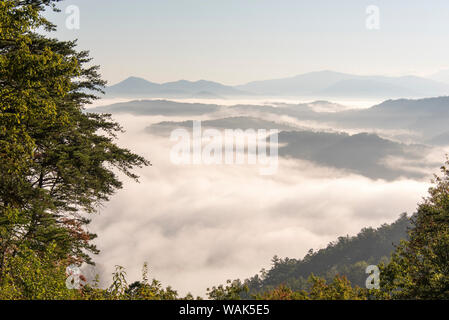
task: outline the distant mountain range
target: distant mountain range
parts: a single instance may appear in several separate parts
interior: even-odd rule
[[[229,129],[234,130],[238,129],[245,130],[251,129],[256,130],[262,129],[269,130],[275,129],[280,130],[298,130],[303,129],[286,124],[269,121],[253,117],[233,117],[210,120],[205,120],[201,122],[201,126],[204,128]],[[164,135],[180,127],[191,129],[193,126],[193,120],[176,122],[172,121],[166,121],[154,124],[146,128],[146,132],[151,134]]]
[[[251,82],[247,84],[235,87],[241,90],[265,95],[304,96],[331,97],[358,97],[365,98],[388,97],[419,97],[445,95],[449,95],[449,85],[429,79],[412,76],[395,77],[375,76],[362,76],[330,71],[323,71],[304,74],[289,78]]]
[[[401,177],[422,178],[426,175],[413,169],[405,170],[398,168],[391,168],[383,161],[389,157],[403,158],[414,161],[417,166],[426,167],[426,162],[422,156],[429,153],[431,148],[423,145],[413,144],[404,144],[384,139],[374,134],[362,133],[353,135],[335,132],[317,132],[304,130],[303,128],[290,126],[286,124],[268,121],[252,117],[233,117],[229,118],[202,121],[203,128],[254,130],[263,129],[276,129],[280,131],[278,139],[280,144],[279,153],[283,157],[306,160],[326,166],[342,169],[348,172],[360,174],[373,179],[393,180]],[[193,120],[179,122],[167,121],[153,124],[146,128],[146,133],[169,137],[171,131],[180,128],[192,129]]]
[[[202,80],[194,82],[183,80],[160,84],[148,81],[144,79],[135,77],[131,77],[123,81],[106,89],[106,94],[110,96],[150,97],[188,98],[219,98],[241,96],[249,94],[230,86],[226,86],[216,82]]]
[[[449,71],[436,74],[429,79],[415,76],[390,77],[382,76],[364,76],[328,71],[322,71],[303,74],[288,78],[251,82],[243,85],[229,86],[215,82],[203,80],[195,82],[184,80],[159,84],[135,77],[131,77],[115,85],[109,87],[105,90],[108,96],[119,96],[148,98],[152,97],[167,98],[223,98],[277,96],[291,97],[340,98],[412,98],[449,95]]]
[[[154,115],[177,116],[198,116],[219,111],[222,107],[218,105],[206,104],[182,103],[164,100],[138,100],[134,101],[113,104],[108,106],[103,106],[90,109],[90,111],[100,113],[116,113],[121,114],[125,113],[137,115]]]
[[[449,84],[449,69],[445,70],[442,70],[428,77],[430,79],[440,82],[444,83]]]
[[[426,172],[433,172],[438,165],[425,157],[443,146],[449,146],[449,96],[414,100],[407,99],[389,100],[367,109],[358,109],[348,110],[343,106],[326,101],[298,104],[276,103],[268,105],[246,105],[222,106],[217,104],[185,103],[163,100],[139,100],[89,109],[90,112],[96,112],[117,114],[124,113],[140,116],[149,116],[184,117],[182,121],[174,120],[155,123],[145,129],[145,133],[167,137],[176,128],[191,128],[194,120],[206,115],[209,120],[202,120],[202,126],[219,129],[279,129],[279,155],[288,158],[306,160],[328,167],[333,167],[374,179],[394,180],[403,177],[420,179],[426,176]]]
[[[394,180],[400,177],[421,178],[425,176],[422,172],[418,172],[413,170],[405,170],[401,168],[391,168],[385,160],[391,157],[394,157],[411,160],[423,167],[427,166],[422,155],[428,154],[431,149],[425,145],[412,144],[408,145],[384,139],[375,134],[362,133],[351,135],[344,133],[315,132],[305,131],[298,131],[284,132],[279,133],[279,143],[282,145],[279,150],[279,155],[287,157],[308,160],[323,165],[337,168],[360,174],[373,179],[377,179]]]
[[[198,116],[202,115],[220,113],[218,116],[241,116],[255,118],[275,119],[272,116],[296,119],[305,125],[304,129],[319,123],[337,130],[358,129],[362,128],[383,130],[398,131],[395,138],[407,142],[411,139],[416,143],[422,143],[434,145],[449,145],[449,96],[442,97],[419,99],[407,99],[387,100],[368,109],[356,109],[348,110],[343,106],[326,101],[317,101],[310,103],[295,104],[277,103],[270,105],[237,105],[225,107],[217,104],[185,103],[163,100],[140,100],[132,101],[94,108],[89,111],[104,113],[127,113],[139,115],[188,116]],[[252,120],[247,123],[238,122],[239,127],[246,127],[250,126],[257,128],[259,124]],[[239,118],[234,118],[234,125]],[[409,132],[410,134],[401,133],[401,131]],[[285,128],[277,128],[284,131]]]

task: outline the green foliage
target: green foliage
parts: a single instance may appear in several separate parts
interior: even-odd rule
[[[248,287],[239,280],[233,280],[235,281],[228,280],[226,286],[220,285],[217,287],[207,288],[207,294],[209,299],[216,300],[240,300],[242,294],[248,293]]]
[[[133,168],[149,165],[147,160],[115,144],[116,134],[123,129],[107,115],[90,114],[83,109],[96,98],[95,92],[100,93],[105,83],[100,77],[97,66],[90,66],[89,52],[76,51],[76,42],[64,42],[37,34],[35,29],[42,27],[50,31],[55,27],[42,16],[42,11],[58,2],[50,0],[0,1],[0,222],[0,273],[9,259],[13,259],[23,245],[36,253],[45,252],[50,244],[55,244],[53,254],[62,260],[69,259],[75,263],[92,262],[90,254],[99,252],[91,242],[96,236],[86,229],[89,222],[88,214],[93,212],[117,190],[123,186],[117,175],[120,171],[130,178],[137,180],[137,176],[132,172]]]
[[[262,294],[258,294],[255,298],[259,300],[367,300],[369,291],[358,287],[352,287],[351,284],[346,277],[336,276],[328,285],[325,279],[311,275],[308,280],[309,286],[307,290],[295,291],[284,285],[282,285],[273,290],[267,291]]]
[[[367,300],[370,294],[369,290],[357,287],[352,287],[350,281],[345,277],[339,276],[335,276],[332,281],[328,284],[324,278],[317,277],[312,274],[307,281],[307,289],[296,291],[285,285],[281,285],[273,289],[267,290],[261,293],[254,294],[250,296],[251,299],[262,300]],[[248,286],[239,280],[228,280],[226,286],[221,285],[208,290],[208,298],[214,300],[240,300],[248,294]]]
[[[67,264],[63,261],[59,261],[54,255],[55,245],[50,245],[44,253],[39,254],[25,247],[20,248],[15,256],[7,260],[6,264],[3,269],[3,273],[0,277],[0,300],[57,300],[78,299],[83,298],[78,290],[69,290],[66,286],[66,277],[65,271]]]
[[[128,285],[124,268],[120,266],[116,266],[116,270],[112,276],[112,283],[108,289],[104,290],[96,288],[94,283],[93,287],[85,286],[82,291],[85,299],[106,300],[188,300],[193,300],[193,296],[189,294],[185,297],[180,297],[177,292],[170,287],[163,288],[161,283],[155,279],[149,281],[147,264],[145,262],[142,272],[142,281],[136,281]]]
[[[346,277],[342,277],[336,276],[330,285],[325,283],[327,282],[323,279],[312,275],[310,278],[311,286],[308,292],[308,298],[314,300],[367,300],[367,290],[356,287],[352,287],[350,281]]]
[[[112,275],[112,282],[109,288],[105,289],[98,288],[99,278],[89,283],[85,283],[78,289],[67,289],[66,282],[68,275],[65,270],[69,265],[69,261],[60,261],[54,252],[56,245],[50,245],[44,253],[38,253],[25,247],[21,247],[17,254],[12,258],[8,260],[3,270],[3,274],[0,278],[0,300],[116,300],[174,300],[178,299],[193,300],[193,296],[189,294],[185,297],[179,297],[178,293],[169,287],[163,288],[160,282],[154,279],[149,283],[148,278],[148,271],[145,263],[143,270],[142,281],[138,281],[128,285],[124,268],[116,265],[116,270]],[[86,279],[81,274],[82,280]]]
[[[449,167],[444,165],[441,169],[443,176],[436,176],[433,187],[429,191],[430,196],[421,203],[413,219],[413,227],[410,231],[410,239],[401,243],[393,254],[390,263],[380,265],[382,275],[381,280],[382,298],[405,299],[449,299]]]
[[[112,284],[107,290],[103,291],[103,299],[114,300],[175,300],[179,298],[178,293],[171,288],[172,287],[163,288],[160,282],[154,279],[150,283],[148,277],[148,268],[145,262],[142,272],[142,281],[136,281],[129,285],[128,284],[126,278],[126,273],[123,267],[119,266],[116,266],[116,270],[113,274]]]
[[[255,295],[255,299],[258,300],[309,300],[306,292],[302,290],[303,291],[293,291],[291,288],[284,285],[282,285],[272,290],[267,291],[262,294],[259,294]]]
[[[257,275],[243,282],[249,287],[249,294],[241,294],[245,298],[249,298],[253,295],[276,289],[283,285],[295,291],[307,290],[310,286],[309,276],[314,274],[330,282],[337,276],[344,276],[354,285],[364,287],[367,276],[365,272],[367,266],[377,264],[387,260],[394,250],[394,244],[399,244],[400,240],[407,238],[407,230],[410,225],[410,220],[404,213],[397,221],[389,225],[385,224],[376,229],[370,228],[365,228],[356,237],[341,237],[336,241],[329,244],[326,248],[316,251],[310,250],[303,259],[281,259],[275,256],[272,261],[272,267],[269,271],[263,270]]]

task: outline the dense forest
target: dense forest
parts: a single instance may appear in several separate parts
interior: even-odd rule
[[[272,261],[272,268],[268,270],[262,270],[260,274],[244,281],[248,287],[251,294],[256,294],[271,290],[284,285],[296,291],[308,289],[308,279],[312,274],[323,278],[328,281],[332,281],[336,275],[344,276],[355,286],[364,287],[367,276],[366,267],[370,265],[377,265],[388,260],[397,245],[403,240],[408,240],[408,230],[411,226],[411,219],[404,214],[392,224],[385,224],[376,229],[370,228],[363,229],[356,237],[339,237],[337,241],[330,243],[326,248],[315,251],[311,250],[303,259],[281,259],[275,256]]]
[[[84,107],[100,95],[105,85],[98,72],[98,67],[90,65],[89,52],[77,51],[76,42],[64,42],[43,35],[36,30],[44,29],[50,32],[56,27],[42,15],[44,11],[55,7],[56,0],[0,0],[0,268],[0,299],[137,299],[195,299],[191,294],[182,297],[170,287],[165,288],[156,280],[150,280],[147,265],[143,266],[141,281],[128,284],[124,268],[117,266],[109,288],[100,288],[98,280],[89,282],[70,267],[93,263],[98,250],[91,241],[97,236],[89,232],[90,215],[122,187],[119,173],[138,181],[134,168],[151,165],[148,160],[116,144],[116,136],[123,128],[108,115],[88,113]],[[274,258],[272,269],[245,281],[232,281],[209,290],[209,299],[449,299],[449,167],[442,166],[442,175],[436,177],[428,198],[423,200],[415,214],[410,219],[403,215],[395,223],[375,229],[365,229],[355,237],[342,237],[323,250],[309,252],[302,260]],[[364,289],[363,285],[366,278],[364,270],[368,264],[377,264],[381,272],[380,289]]]

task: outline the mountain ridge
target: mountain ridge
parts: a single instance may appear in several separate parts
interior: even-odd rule
[[[118,83],[106,88],[106,94],[114,96],[127,96],[178,98],[216,98],[239,97],[282,96],[299,96],[366,98],[419,98],[449,95],[449,84],[432,79],[410,75],[397,77],[373,75],[358,75],[325,70],[323,71],[311,72],[284,78],[253,81],[244,84],[232,86],[213,81],[205,80],[192,81],[186,80],[181,80],[162,83],[155,83],[142,78],[132,76]]]
[[[105,91],[107,95],[126,95],[147,97],[148,96],[171,97],[187,98],[200,97],[204,98],[209,97],[220,98],[221,95],[228,96],[242,96],[248,94],[232,87],[224,85],[215,81],[201,80],[195,81],[181,80],[163,83],[155,83],[142,78],[132,76],[114,85],[107,87]]]
[[[250,82],[243,85],[236,86],[238,89],[256,93],[290,95],[300,93],[304,95],[323,96],[341,96],[352,97],[356,96],[373,97],[381,96],[388,97],[419,97],[441,95],[449,95],[449,86],[447,84],[430,79],[411,75],[405,76],[395,77],[372,75],[356,75],[326,70],[297,75],[292,77],[268,80]],[[360,92],[370,90],[375,91],[368,95]],[[379,89],[372,85],[377,83]]]

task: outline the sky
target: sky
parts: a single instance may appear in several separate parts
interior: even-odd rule
[[[46,14],[58,25],[57,38],[68,40],[78,39],[80,48],[90,50],[96,64],[101,65],[102,76],[112,85],[130,76],[138,76],[154,82],[166,82],[184,79],[193,81],[203,79],[216,81],[230,85],[242,84],[250,81],[286,77],[312,71],[329,70],[359,74],[403,75],[409,74],[427,75],[449,68],[449,43],[446,38],[449,31],[449,2],[445,0],[422,1],[418,0],[345,0],[341,1],[329,0],[304,1],[300,0],[228,0],[224,1],[212,0],[133,0],[129,1],[107,0],[66,0],[58,5],[62,12]],[[79,30],[66,28],[66,19],[71,15],[64,12],[69,5],[78,6],[80,14]],[[379,10],[379,29],[367,29],[367,19],[373,16],[367,13],[367,6],[376,5]]]

